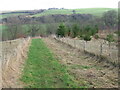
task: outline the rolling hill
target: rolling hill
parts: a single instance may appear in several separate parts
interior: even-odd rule
[[[18,15],[29,15],[33,17],[40,17],[40,16],[53,15],[53,14],[65,14],[65,15],[70,15],[70,14],[73,14],[73,10],[74,10],[74,12],[75,14],[91,14],[95,16],[101,17],[103,13],[110,10],[116,10],[117,11],[117,8],[82,8],[82,9],[50,9],[50,10],[48,9],[48,10],[44,10],[45,11],[39,12],[40,10],[39,9],[37,13],[33,13],[36,12],[36,10],[31,10],[31,12],[30,12],[30,9],[29,12],[28,11],[25,13],[25,11],[19,12],[19,11],[17,11],[13,13],[0,14],[0,19],[2,19],[2,18],[6,18],[11,16],[18,16]],[[31,12],[33,12],[32,15],[31,15]],[[24,13],[23,12],[24,12]]]
[[[81,9],[57,9],[53,10],[55,9],[49,10],[47,10],[41,13],[36,14],[32,15],[32,16],[36,17],[48,15],[55,14],[67,14],[68,15],[73,14],[73,10],[75,10],[75,13],[78,14],[91,14],[95,16],[99,16],[99,17],[105,12],[111,10],[118,10],[115,8],[85,8]]]

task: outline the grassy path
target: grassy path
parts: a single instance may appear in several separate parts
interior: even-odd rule
[[[30,88],[67,88],[72,87],[70,88],[79,87],[77,82],[73,77],[68,74],[66,67],[60,64],[59,62],[50,51],[45,44],[41,39],[33,39],[31,45],[29,49],[28,58],[26,61],[21,80],[23,83],[24,81],[25,87]]]

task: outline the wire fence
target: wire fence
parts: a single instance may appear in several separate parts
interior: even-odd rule
[[[110,43],[105,40],[100,39],[96,40],[97,39],[92,39],[91,41],[87,41],[87,42],[83,40],[68,38],[55,38],[58,40],[67,44],[71,45],[71,46],[81,50],[84,51],[91,52],[89,53],[94,53],[96,55],[100,56],[104,56],[108,58],[110,62],[112,62],[116,64],[118,64],[118,48],[117,43],[113,43],[109,44]]]

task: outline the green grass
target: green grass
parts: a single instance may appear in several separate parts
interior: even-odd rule
[[[33,15],[32,16],[36,17],[49,15],[56,14],[69,14],[67,15],[72,14],[72,10],[68,10],[64,9],[62,10],[47,10],[42,13],[40,13]]]
[[[74,13],[71,11],[75,10],[77,14],[92,14],[92,15],[101,17],[104,12],[111,10],[117,10],[117,8],[85,8],[81,9],[65,9],[51,10],[47,10],[41,13],[39,13],[31,16],[36,17],[43,16],[57,14],[62,14],[69,15]],[[25,15],[27,15],[27,13],[10,13],[12,14],[8,14],[0,15],[0,19],[5,18],[12,16]]]
[[[77,14],[92,14],[92,15],[101,17],[103,13],[108,11],[111,10],[118,10],[115,8],[85,8],[81,9],[66,9],[52,10],[47,10],[42,13],[40,13],[33,15],[32,16],[36,17],[48,15],[55,14],[64,14],[69,15],[74,13],[71,11],[75,10]]]
[[[49,49],[48,49],[43,41],[44,40],[38,39],[33,39],[31,45],[29,49],[28,58],[26,61],[25,66],[23,72],[23,74],[21,78],[21,81],[24,82],[26,88],[79,88],[77,87],[81,88],[85,88],[85,86],[80,86],[79,82],[75,80],[73,76],[69,75],[69,74],[66,67],[64,65],[60,64],[58,60],[54,57],[53,53],[51,53]]]
[[[92,66],[80,65],[70,65],[69,68],[76,69],[85,69],[96,68],[97,70],[101,70],[102,68],[98,66]]]
[[[77,69],[88,69],[92,68],[92,66],[88,66],[80,65],[73,65],[69,67],[72,67],[70,68]]]
[[[7,28],[6,25],[0,25],[0,31],[3,31]]]

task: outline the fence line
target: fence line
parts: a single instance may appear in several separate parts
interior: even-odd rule
[[[69,38],[55,38],[58,40],[65,43],[70,45],[83,51],[84,51],[84,50],[88,52],[93,53],[96,55],[101,56],[101,55],[107,57],[108,58],[110,62],[112,62],[116,64],[118,64],[118,47],[114,44],[116,43],[112,43],[111,45],[111,48],[109,48],[109,43],[108,42],[104,40],[103,42],[103,40],[89,41],[86,43],[86,41],[82,40],[75,39]]]
[[[13,48],[10,52],[11,53],[3,53],[2,58],[2,66],[3,72],[6,68],[7,69],[9,63],[13,58],[17,61],[22,58],[23,55],[24,57],[24,51],[26,48],[30,40],[30,37],[26,38],[21,39],[17,46]],[[14,41],[17,41],[15,40],[11,41],[10,42],[10,43],[14,43]],[[8,40],[7,42],[9,43]],[[16,39],[18,40],[20,39]],[[3,49],[3,51],[4,51],[4,50]]]

